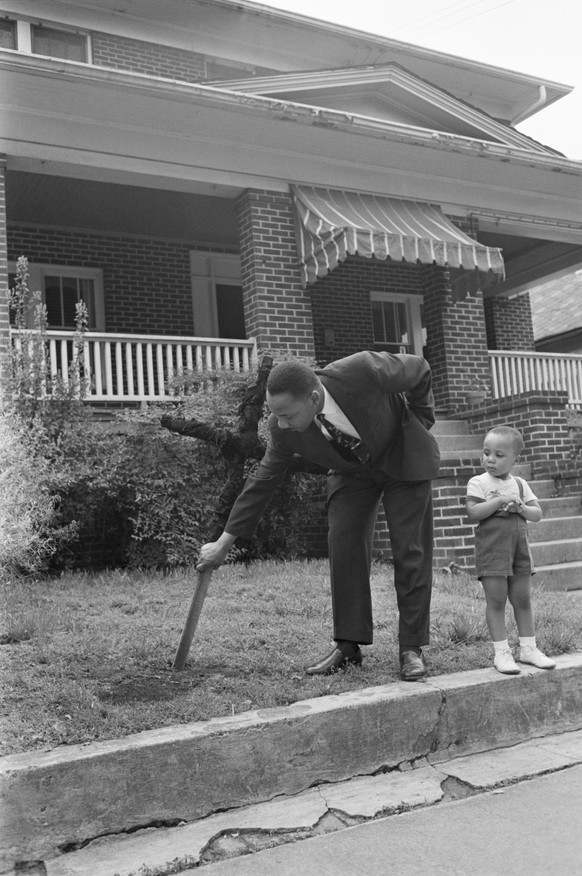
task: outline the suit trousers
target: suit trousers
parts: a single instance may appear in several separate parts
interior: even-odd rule
[[[429,641],[430,607],[432,583],[433,537],[432,481],[399,481],[371,468],[355,475],[337,473],[329,477],[328,506],[329,533],[328,538],[331,578],[334,638],[371,645],[373,639],[373,624],[370,579],[372,552],[376,518],[381,501],[385,511],[393,557],[395,586],[399,616],[399,647],[427,645]]]

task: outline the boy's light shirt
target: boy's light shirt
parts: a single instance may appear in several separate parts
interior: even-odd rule
[[[467,497],[481,501],[485,501],[502,496],[514,496],[519,493],[519,487],[515,477],[510,474],[505,478],[496,477],[486,472],[471,478],[467,486]],[[522,500],[525,505],[531,501],[538,501],[526,480],[520,478],[523,488],[523,496]]]

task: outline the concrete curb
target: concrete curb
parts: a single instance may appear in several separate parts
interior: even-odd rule
[[[223,810],[247,806],[281,795],[293,795],[320,783],[336,783],[426,759],[435,764],[463,755],[516,744],[548,734],[582,729],[582,653],[557,657],[557,668],[550,672],[524,667],[520,676],[503,676],[491,669],[435,677],[416,684],[399,683],[300,702],[285,708],[249,712],[243,715],[150,731],[117,740],[7,757],[0,759],[1,849],[0,872],[7,872],[18,862],[51,858],[84,845],[96,837],[193,821]]]

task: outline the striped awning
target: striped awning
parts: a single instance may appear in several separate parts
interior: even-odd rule
[[[440,207],[430,204],[337,190],[292,186],[291,191],[295,207],[298,244],[305,285],[325,276],[350,254],[420,264],[435,264],[446,268],[497,275],[496,279],[504,278],[504,264],[501,250],[481,245],[466,235],[445,216]]]

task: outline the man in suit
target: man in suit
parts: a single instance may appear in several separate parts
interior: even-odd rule
[[[429,431],[435,421],[430,367],[422,357],[365,351],[341,359],[315,371],[299,360],[287,360],[274,367],[268,378],[266,400],[270,410],[268,447],[256,473],[249,478],[234,505],[223,533],[217,541],[202,546],[197,569],[221,566],[237,537],[250,537],[275,490],[279,486],[294,453],[328,469],[329,552],[334,628],[334,649],[322,659],[305,669],[309,675],[327,674],[363,661],[360,645],[373,642],[372,606],[369,581],[376,514],[382,500],[390,534],[399,617],[400,678],[412,681],[427,675],[421,646],[428,644],[432,574],[433,525],[431,480],[438,474],[439,454],[437,442]]]

